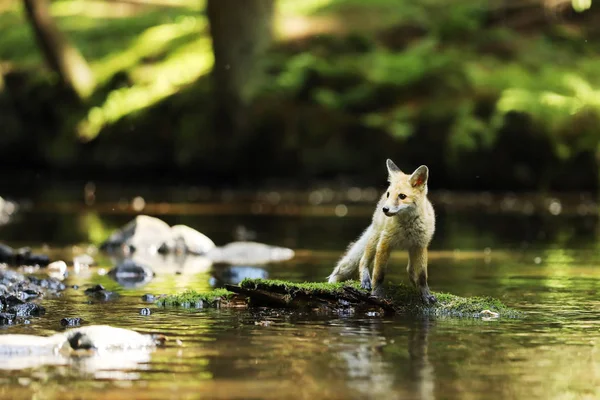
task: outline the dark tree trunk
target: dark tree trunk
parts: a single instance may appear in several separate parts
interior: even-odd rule
[[[81,99],[88,97],[93,91],[95,84],[93,75],[87,63],[77,49],[70,44],[68,40],[60,31],[56,25],[51,15],[49,1],[47,0],[24,0],[25,9],[27,17],[35,33],[38,44],[49,67],[58,74],[59,78],[64,85],[71,90]]]
[[[208,0],[207,8],[215,60],[213,74],[214,93],[217,100],[216,121],[217,133],[228,149],[233,150],[243,145],[243,139],[248,124],[247,107],[253,97],[262,77],[260,64],[261,58],[271,41],[271,29],[274,4],[274,0]]]

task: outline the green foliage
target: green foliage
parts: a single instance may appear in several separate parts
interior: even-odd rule
[[[440,1],[376,0],[367,2],[360,0],[279,0],[276,25],[281,39],[264,59],[272,78],[263,84],[255,105],[254,126],[274,126],[282,132],[281,146],[299,153],[283,159],[309,160],[306,169],[362,168],[353,152],[344,153],[349,140],[343,132],[361,132],[355,145],[363,151],[381,152],[381,148],[367,137],[388,138],[396,151],[423,131],[435,129],[437,137],[427,142],[443,147],[441,163],[448,168],[458,165],[465,155],[490,154],[512,115],[524,116],[522,125],[514,128],[526,136],[539,135],[550,144],[554,159],[566,162],[583,153],[595,152],[600,138],[597,128],[600,118],[600,83],[597,32],[578,21],[575,29],[557,19],[546,26],[532,26],[527,34],[510,28],[510,20],[493,24],[493,8],[488,1],[451,0],[441,5]],[[202,12],[205,3],[182,0],[179,8],[142,8],[125,17],[112,17],[113,7],[98,1],[62,0],[51,3],[58,26],[70,37],[91,65],[100,87],[90,101],[80,108],[61,106],[59,100],[54,107],[60,126],[46,128],[54,133],[42,147],[61,161],[76,159],[75,135],[82,141],[90,141],[102,133],[126,141],[133,121],[147,128],[167,122],[176,144],[175,162],[182,165],[207,156],[219,145],[219,137],[197,134],[211,119],[210,95],[198,81],[206,78],[213,64],[207,20]],[[0,25],[5,28],[0,46],[0,60],[10,60],[11,68],[37,70],[42,58],[21,9],[15,5],[0,13]],[[286,18],[297,18],[310,28],[313,21],[323,32],[300,39],[285,39]],[[35,72],[28,84],[47,92],[51,79]],[[572,1],[574,10],[592,12],[591,1]],[[31,106],[46,110],[48,104],[32,102]],[[188,96],[189,90],[197,90],[198,96]],[[265,140],[259,131],[255,140]]]
[[[156,305],[164,307],[179,307],[188,308],[193,307],[197,308],[210,307],[214,307],[223,300],[230,298],[234,294],[224,289],[216,289],[206,293],[200,293],[193,290],[188,290],[182,293],[163,297],[156,301]]]
[[[268,290],[276,288],[292,294],[297,291],[303,291],[318,294],[333,294],[342,292],[344,287],[350,286],[360,290],[360,284],[354,281],[333,283],[323,282],[313,282],[295,283],[287,281],[279,280],[251,279],[247,278],[240,283],[240,287],[248,289],[263,289]]]

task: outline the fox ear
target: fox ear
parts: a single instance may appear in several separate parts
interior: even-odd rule
[[[412,174],[409,179],[410,184],[414,187],[418,187],[421,188],[425,186],[426,186],[428,178],[428,167],[424,165],[422,165],[416,169]]]
[[[397,167],[397,166],[391,159],[387,159],[386,163],[388,171],[390,178],[393,174],[397,173],[402,171]]]

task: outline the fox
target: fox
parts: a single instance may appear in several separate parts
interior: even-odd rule
[[[372,296],[382,298],[385,294],[383,283],[391,251],[397,247],[408,251],[409,259],[407,269],[410,282],[418,289],[425,304],[435,303],[438,299],[429,291],[427,270],[428,256],[428,248],[435,231],[435,211],[427,196],[428,188],[429,168],[425,165],[421,165],[410,175],[403,173],[391,159],[386,159],[389,186],[378,202],[371,223],[356,241],[351,243],[328,278],[328,283],[341,282],[352,278],[358,269],[361,288],[371,291]],[[372,265],[373,273],[372,279],[369,271]]]

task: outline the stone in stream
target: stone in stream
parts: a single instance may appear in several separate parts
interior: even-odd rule
[[[273,246],[261,243],[249,241],[242,241],[230,243],[222,247],[216,247],[213,241],[205,235],[185,225],[176,225],[172,227],[160,219],[144,215],[140,215],[120,229],[115,232],[101,245],[101,249],[114,253],[123,257],[131,258],[152,256],[156,258],[140,264],[153,268],[155,263],[164,265],[166,260],[160,260],[155,257],[157,253],[172,256],[188,255],[205,256],[210,263],[257,265],[285,261],[294,257],[294,251],[288,248]],[[182,258],[175,260],[175,264],[189,261]],[[140,263],[139,258],[135,261]]]
[[[88,296],[98,300],[105,301],[111,300],[117,298],[118,294],[114,292],[108,291],[100,284],[98,284],[93,287],[85,290],[84,293]]]
[[[295,254],[292,249],[274,246],[256,242],[233,242],[221,247],[216,247],[207,253],[207,257],[211,259],[214,263],[257,265],[285,261],[293,258]]]
[[[151,315],[151,310],[148,308],[142,308],[141,310],[140,308],[139,314],[143,316],[147,316]]]
[[[173,251],[179,251],[190,254],[199,255],[205,254],[213,248],[215,247],[214,242],[205,235],[196,230],[184,225],[176,225],[171,228],[171,238],[170,243],[173,247]],[[167,241],[167,246],[170,244]]]
[[[151,269],[138,263],[131,259],[126,259],[122,261],[115,267],[108,272],[108,275],[124,287],[137,287],[145,285],[152,280],[154,273]]]
[[[0,313],[0,326],[5,325],[10,325],[14,324],[15,320],[15,315],[10,313]]]
[[[82,322],[83,321],[81,318],[75,317],[69,317],[61,319],[60,324],[62,326],[79,326]]]
[[[145,294],[142,296],[142,300],[145,302],[153,303],[156,299],[156,296],[152,294]]]
[[[40,266],[44,266],[48,265],[50,261],[48,256],[41,254],[34,254],[29,247],[25,247],[15,250],[5,244],[0,244],[0,263],[7,264],[13,266],[32,266],[36,265]]]
[[[28,247],[18,248],[15,252],[14,259],[12,265],[19,266],[35,266],[33,265],[45,266],[49,264],[50,260],[48,256],[41,254],[32,253],[31,249]]]
[[[10,222],[11,218],[14,214],[17,211],[18,207],[17,203],[10,201],[0,197],[0,226],[6,224]]]
[[[55,277],[64,277],[67,272],[67,265],[64,261],[60,260],[59,261],[55,261],[47,265],[47,272]]]
[[[35,303],[25,303],[21,304],[18,304],[8,307],[8,312],[15,314],[16,317],[25,318],[33,316],[41,316],[45,314],[45,308]]]
[[[87,268],[95,263],[94,259],[89,255],[87,254],[84,254],[74,257],[73,262],[73,266],[75,273],[78,273],[83,269]]]
[[[185,225],[178,225],[171,227],[163,221],[157,218],[144,215],[140,215],[112,234],[99,248],[111,252],[115,252],[115,250],[126,248],[128,252],[142,251],[152,253],[168,253],[175,252],[195,254],[204,254],[215,246],[214,242],[209,238],[203,234]]]
[[[165,241],[171,238],[171,230],[168,224],[157,218],[144,215],[140,215],[112,234],[106,241],[101,244],[100,249],[104,250],[111,251],[124,246],[128,247],[133,251],[144,249],[155,253]]]
[[[128,368],[133,370],[139,362],[148,362],[149,353],[157,346],[163,345],[166,339],[163,335],[141,334],[131,330],[103,325],[92,325],[83,327],[78,327],[46,337],[33,335],[13,334],[0,335],[0,356],[3,360],[0,364],[0,369],[7,370],[17,370],[38,367],[44,365],[63,365],[70,362],[68,358],[73,356],[82,362],[86,370],[90,371]],[[78,360],[77,366],[82,367]],[[2,317],[0,313],[0,322]]]
[[[13,259],[14,259],[14,251],[10,246],[0,243],[0,263],[4,263],[11,264]]]

